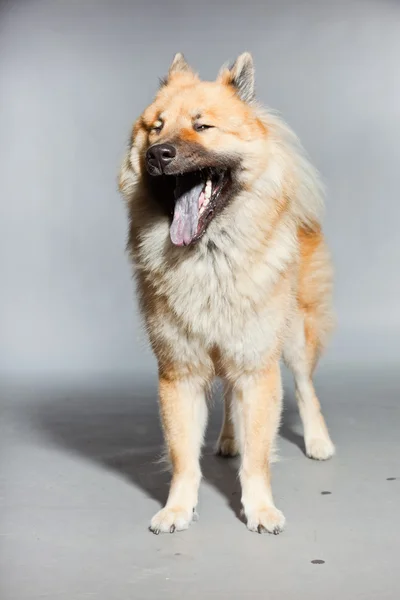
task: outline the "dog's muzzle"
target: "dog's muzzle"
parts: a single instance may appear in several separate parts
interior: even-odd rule
[[[157,144],[152,146],[147,150],[146,157],[146,163],[149,174],[156,176],[162,175],[165,171],[166,167],[173,161],[176,155],[176,151],[175,147],[167,143],[162,144]]]

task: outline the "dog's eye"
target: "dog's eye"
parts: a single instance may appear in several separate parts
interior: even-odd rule
[[[215,126],[204,124],[195,123],[193,126],[194,130],[197,132],[201,132],[214,127]]]
[[[160,133],[163,127],[164,123],[159,119],[156,121],[155,121],[151,129],[151,131],[156,133]]]

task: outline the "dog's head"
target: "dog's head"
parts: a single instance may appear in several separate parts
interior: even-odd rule
[[[266,134],[266,127],[258,117],[254,101],[254,69],[251,54],[245,53],[238,58],[232,67],[223,67],[215,82],[203,82],[191,69],[181,53],[175,56],[167,77],[162,82],[155,100],[143,113],[135,124],[132,136],[129,163],[154,200],[162,206],[171,217],[170,237],[173,243],[179,246],[189,245],[200,239],[213,219],[231,200],[240,190],[249,185],[262,167],[261,160]]]

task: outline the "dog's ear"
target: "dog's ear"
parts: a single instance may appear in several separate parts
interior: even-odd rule
[[[230,67],[224,66],[221,70],[217,79],[220,82],[233,87],[240,99],[246,102],[250,102],[254,99],[255,93],[255,70],[252,55],[246,51],[238,57],[234,64]]]
[[[173,61],[169,69],[168,77],[177,72],[186,72],[193,73],[192,69],[187,62],[183,54],[181,53],[177,53],[174,57]]]
[[[174,58],[168,72],[168,75],[164,78],[160,80],[160,87],[167,85],[170,80],[175,74],[182,73],[186,73],[195,76],[194,70],[190,67],[182,53],[177,53]]]

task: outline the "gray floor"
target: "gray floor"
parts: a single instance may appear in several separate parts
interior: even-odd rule
[[[211,453],[220,418],[220,407],[214,406],[203,464],[205,478],[201,490],[198,520],[189,531],[156,537],[147,531],[148,521],[166,497],[167,477],[154,462],[160,450],[161,439],[153,383],[145,391],[111,386],[98,390],[77,389],[54,393],[49,389],[11,391],[3,401],[1,444],[1,600],[35,600],[41,598],[118,600],[139,599],[266,598],[270,599],[399,599],[400,579],[398,574],[400,486],[400,383],[395,373],[321,372],[316,382],[338,452],[329,463],[317,463],[304,458],[298,419],[289,385],[279,448],[281,459],[274,467],[273,483],[276,502],[287,517],[287,530],[280,536],[250,534],[238,517],[239,493],[234,462],[216,458]]]

